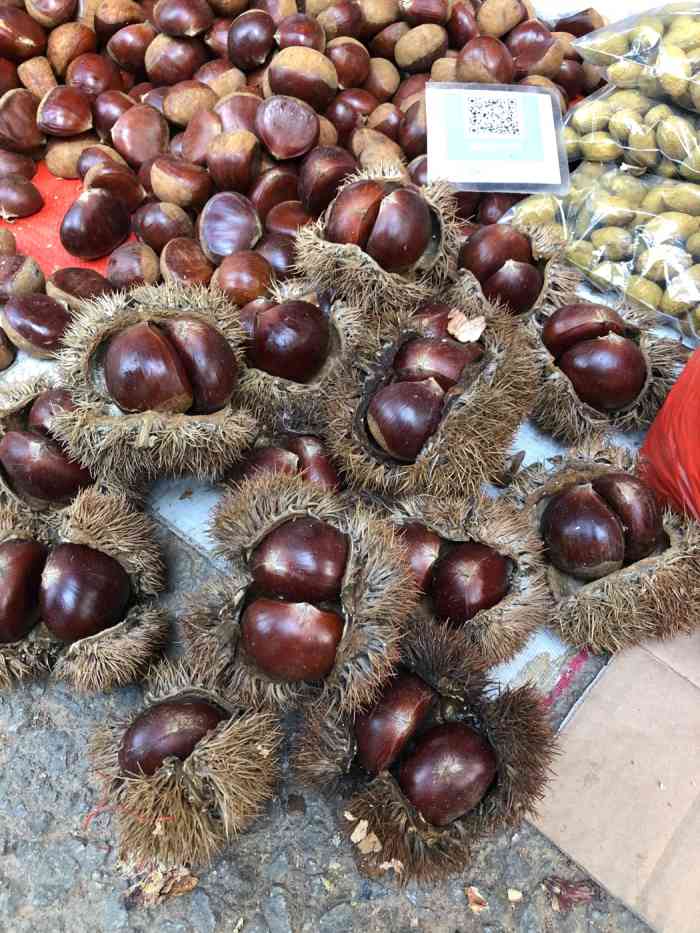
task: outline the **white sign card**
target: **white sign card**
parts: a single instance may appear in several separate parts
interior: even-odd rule
[[[547,91],[537,87],[429,82],[426,89],[428,181],[445,180],[464,190],[521,193],[549,192],[564,195],[569,189],[569,171],[563,137],[562,120],[558,100]]]

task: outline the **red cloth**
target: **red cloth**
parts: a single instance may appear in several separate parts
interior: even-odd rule
[[[688,513],[700,520],[700,349],[693,354],[649,430],[642,449],[642,474],[647,482],[654,487],[664,501],[679,511]]]
[[[0,221],[0,226],[7,227],[15,236],[17,243],[17,252],[34,258],[39,264],[45,276],[49,276],[58,269],[69,267],[81,267],[94,269],[104,274],[106,268],[108,257],[88,262],[80,259],[66,252],[61,244],[59,234],[60,225],[67,210],[80,193],[83,183],[79,180],[68,180],[55,177],[47,169],[45,163],[41,161],[33,182],[43,195],[45,202],[43,209],[33,216],[9,222]]]

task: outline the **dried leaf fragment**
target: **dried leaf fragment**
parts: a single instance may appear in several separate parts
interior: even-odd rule
[[[517,889],[508,888],[507,895],[510,903],[518,903],[522,901],[523,897],[523,892]]]
[[[466,890],[466,894],[470,910],[477,914],[489,909],[488,903],[475,886],[469,886]]]
[[[459,308],[454,308],[449,311],[448,316],[447,330],[450,335],[460,342],[475,342],[479,340],[486,326],[486,319],[483,315],[472,318],[468,318]]]

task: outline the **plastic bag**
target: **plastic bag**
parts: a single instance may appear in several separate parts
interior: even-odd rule
[[[655,100],[674,104],[700,113],[700,0],[691,2],[676,3],[646,11],[584,36],[574,43],[575,48],[585,61],[605,68],[607,80],[619,88],[635,89]]]
[[[688,513],[696,519],[700,519],[700,433],[697,428],[700,421],[700,349],[692,355],[683,372],[674,386],[648,432],[641,453],[642,473],[646,481],[658,492],[662,499],[679,511]]]
[[[600,162],[621,161],[634,168],[666,177],[700,182],[700,118],[683,109],[655,101],[635,90],[623,90],[608,86],[570,110],[565,117],[565,143],[570,161],[586,160]]]
[[[579,203],[569,201],[566,222],[569,243],[566,253],[568,259],[583,272],[588,281],[598,288],[627,298],[659,313],[666,322],[675,324],[685,335],[698,339],[700,332],[700,185],[649,175],[639,177],[617,168],[601,174]]]

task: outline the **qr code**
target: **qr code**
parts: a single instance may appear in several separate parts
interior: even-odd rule
[[[520,102],[514,97],[478,95],[467,99],[467,130],[470,135],[482,136],[519,137],[522,133],[520,114]]]

